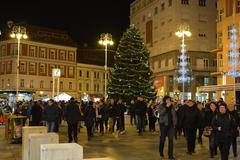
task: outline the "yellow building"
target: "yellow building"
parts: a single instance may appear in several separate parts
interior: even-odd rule
[[[218,18],[217,19],[217,48],[212,52],[217,53],[217,61],[218,63],[217,72],[211,74],[216,75],[217,75],[217,86],[213,86],[203,87],[200,88],[200,91],[216,91],[219,99],[221,96],[225,101],[229,103],[230,102],[234,99],[234,86],[236,90],[235,94],[237,102],[239,102],[240,94],[240,84],[239,77],[237,77],[234,81],[234,78],[227,73],[233,69],[233,67],[229,65],[229,58],[230,44],[231,39],[230,38],[231,34],[231,30],[233,26],[237,29],[238,45],[238,47],[240,47],[239,38],[240,34],[239,29],[240,23],[240,0],[218,0],[217,3]],[[240,70],[239,66],[235,69]]]
[[[140,31],[145,42],[150,52],[150,59],[151,67],[155,77],[155,88],[157,85],[160,94],[164,95],[168,94],[172,96],[182,90],[182,85],[177,83],[176,79],[178,75],[179,52],[181,40],[174,34],[178,30],[178,26],[182,24],[188,24],[192,35],[191,37],[185,39],[185,43],[187,46],[187,52],[189,67],[191,71],[191,76],[193,80],[185,85],[185,97],[186,97],[202,101],[203,100],[211,97],[207,94],[200,94],[196,93],[199,86],[212,84],[216,84],[216,77],[212,77],[209,73],[216,71],[216,55],[210,53],[210,51],[216,48],[216,0],[136,0],[131,4],[130,13],[130,23],[136,25]]]

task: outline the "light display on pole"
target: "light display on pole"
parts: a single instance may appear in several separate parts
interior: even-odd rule
[[[237,30],[234,25],[230,31],[230,43],[228,55],[228,63],[230,67],[229,72],[228,70],[228,75],[233,77],[234,79],[233,96],[234,104],[236,100],[236,93],[235,78],[240,76],[240,72],[237,69],[238,64],[239,66],[239,56],[237,39]]]
[[[186,53],[187,49],[186,51],[185,39],[185,35],[186,37],[190,37],[191,35],[191,31],[190,33],[189,29],[188,25],[182,25],[179,27],[179,31],[176,32],[176,36],[179,36],[177,37],[182,38],[180,53],[181,51],[181,55],[179,57],[180,62],[179,63],[179,68],[178,72],[180,76],[176,78],[179,83],[182,83],[182,100],[184,100],[185,96],[185,82],[190,81],[191,78],[187,75],[190,70],[189,70],[187,66],[188,66],[187,58]]]

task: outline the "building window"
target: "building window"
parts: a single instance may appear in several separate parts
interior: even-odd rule
[[[204,68],[208,68],[209,66],[209,60],[207,59],[203,59],[204,64]]]
[[[34,81],[32,80],[30,80],[30,88],[34,88]]]
[[[72,77],[73,77],[74,74],[73,71],[74,73],[73,69],[74,71],[73,67],[69,67],[69,76]]]
[[[79,83],[79,91],[82,91],[82,83]]]
[[[240,0],[237,0],[236,8],[236,12],[239,13],[240,11]]]
[[[233,2],[234,4],[233,0],[228,0],[226,1],[225,2],[225,6],[226,14],[227,18],[228,16],[232,16],[233,12]]]
[[[79,77],[82,77],[82,72],[83,71],[79,70]]]
[[[199,6],[205,7],[206,5],[206,0],[199,0]]]
[[[5,56],[6,54],[6,46],[5,45],[1,47],[1,56]]]
[[[12,70],[12,63],[11,62],[7,62],[7,73],[10,73]]]
[[[94,73],[94,77],[96,80],[97,77],[97,73],[95,71]]]
[[[152,33],[152,19],[150,22],[149,20],[146,24],[146,44],[148,44],[152,45],[153,38]]]
[[[46,49],[44,48],[40,48],[39,58],[40,57],[41,58],[45,58],[46,56]]]
[[[50,59],[55,59],[55,51],[54,50],[50,50]]]
[[[35,57],[36,49],[36,47],[32,46],[30,46],[29,53],[30,58],[31,57]]]
[[[89,85],[90,84],[86,83],[86,91],[89,91]]]
[[[142,21],[145,22],[145,15],[142,16]]]
[[[100,79],[99,72],[97,72],[97,79]]]
[[[223,19],[224,15],[224,10],[222,9],[221,8],[218,12],[218,20],[220,23]]]
[[[72,82],[69,82],[69,89],[72,90]]]
[[[162,3],[161,6],[161,7],[162,12],[165,8],[165,3]]]
[[[69,54],[69,61],[73,61],[73,53],[71,51]]]
[[[53,87],[53,81],[50,81],[50,89],[54,88]]]
[[[188,5],[189,4],[189,0],[181,0],[181,4]]]
[[[168,0],[168,5],[169,7],[172,6],[172,0]]]
[[[65,58],[65,52],[64,51],[60,51],[60,60],[64,60]]]
[[[61,80],[60,85],[60,90],[63,90],[63,82]]]
[[[86,72],[86,77],[89,78],[89,71]]]
[[[198,36],[201,37],[206,37],[206,34],[204,33],[199,33]]]
[[[40,82],[40,88],[44,88],[44,81],[42,79]]]
[[[222,48],[223,47],[222,40],[222,32],[219,32],[217,35],[217,44],[218,48]]]
[[[23,62],[21,62],[20,65],[20,72],[25,72],[26,71],[25,67],[25,63]]]
[[[20,87],[24,88],[24,79],[20,79]]]
[[[154,13],[155,15],[158,14],[158,7],[155,7],[154,9]]]
[[[35,63],[30,63],[29,66],[29,72],[31,73],[35,73]]]
[[[39,69],[40,73],[45,73],[45,64],[40,64],[40,71]]]
[[[17,55],[18,53],[18,48],[17,44],[11,44],[10,49],[10,54],[13,55]],[[20,50],[21,52],[21,49]]]
[[[61,72],[61,76],[65,76],[65,66],[61,66],[59,67]]]

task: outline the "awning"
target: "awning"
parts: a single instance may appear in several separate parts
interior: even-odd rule
[[[225,91],[232,91],[234,90],[234,84],[231,84],[227,85],[217,85],[203,86],[199,87],[198,92],[210,92]],[[240,85],[238,82],[236,85],[235,83],[235,87],[236,91],[240,91]]]

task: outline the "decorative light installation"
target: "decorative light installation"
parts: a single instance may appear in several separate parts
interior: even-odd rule
[[[180,75],[177,79],[178,82],[181,83],[182,83],[182,100],[184,100],[184,95],[185,95],[184,91],[185,87],[185,82],[190,81],[191,78],[188,76],[187,75],[188,71],[189,73],[189,69],[186,67],[188,66],[187,57],[185,54],[187,50],[186,49],[185,40],[185,36],[188,37],[192,36],[191,35],[191,32],[189,30],[189,26],[185,24],[184,25],[180,25],[179,29],[180,30],[176,32],[176,36],[179,36],[177,37],[182,38],[181,49],[180,48],[181,55],[179,57],[180,62],[179,63],[179,68],[178,72]]]
[[[234,25],[233,27],[232,25],[232,29],[230,31],[230,43],[228,55],[228,63],[230,67],[229,72],[228,70],[228,75],[233,77],[234,79],[233,96],[234,104],[236,100],[236,93],[235,78],[240,76],[240,72],[237,69],[237,65],[239,65],[239,56],[238,47],[237,38],[238,40],[237,34],[237,30]]]

